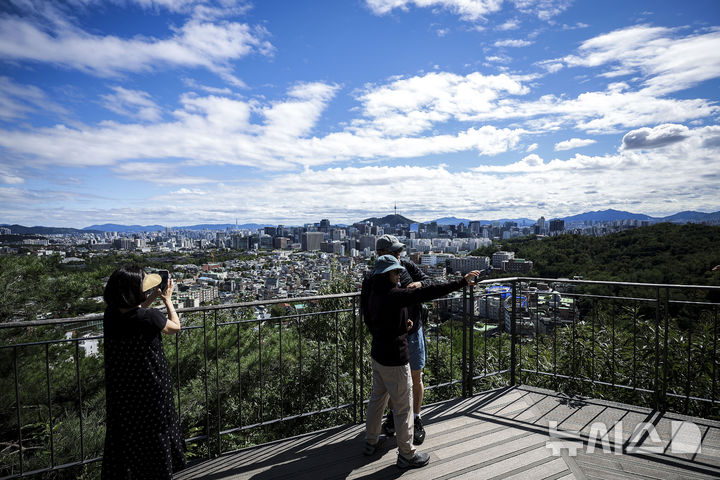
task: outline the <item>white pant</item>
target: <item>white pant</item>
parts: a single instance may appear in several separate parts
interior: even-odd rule
[[[412,444],[413,435],[412,382],[409,364],[402,366],[384,366],[372,359],[373,372],[373,386],[368,405],[366,420],[366,442],[373,444],[377,443],[381,430],[382,417],[389,398],[392,400],[395,428],[399,453],[406,459],[411,459],[415,453],[415,449]]]

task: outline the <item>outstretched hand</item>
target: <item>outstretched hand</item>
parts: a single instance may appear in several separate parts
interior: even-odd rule
[[[473,285],[477,284],[481,274],[481,272],[477,270],[473,270],[465,275],[464,277],[469,285]]]

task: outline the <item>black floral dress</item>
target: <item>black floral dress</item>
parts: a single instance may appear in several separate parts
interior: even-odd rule
[[[159,310],[138,308],[124,313],[109,307],[104,313],[104,343],[106,398],[106,432],[102,474],[103,480],[120,479],[171,479],[173,472],[185,467],[184,442],[180,433],[178,418],[174,405],[170,374],[161,339],[161,330],[165,327],[166,318]]]

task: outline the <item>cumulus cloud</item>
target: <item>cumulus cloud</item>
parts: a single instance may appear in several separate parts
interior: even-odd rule
[[[370,160],[412,158],[434,154],[474,151],[481,155],[494,155],[515,148],[525,132],[520,128],[470,127],[448,134],[435,134],[427,136],[395,135],[394,131],[377,130],[382,123],[377,117],[373,125],[320,135],[314,134],[314,130],[329,101],[337,94],[338,86],[319,83],[309,83],[292,86],[284,100],[265,103],[215,96],[184,95],[180,100],[182,107],[172,112],[174,120],[147,124],[134,123],[129,124],[107,121],[95,126],[59,126],[29,130],[0,130],[0,146],[24,159],[28,164],[41,167],[50,165],[80,167],[121,165],[113,171],[123,176],[163,183],[181,183],[144,170],[154,165],[143,162],[147,159],[172,159],[186,166],[219,165],[240,165],[263,169],[286,169],[358,159]],[[142,94],[116,90],[129,98],[147,100]],[[194,182],[188,177],[184,177],[188,183],[203,183],[204,179]],[[259,117],[259,121],[252,121],[253,114]]]
[[[596,140],[588,139],[573,138],[568,140],[567,140],[556,143],[554,147],[555,151],[561,151],[579,148],[590,145],[596,143]]]
[[[386,134],[397,135],[416,134],[429,128],[434,124],[454,119],[462,121],[468,121],[481,114],[491,115],[498,106],[496,101],[508,95],[524,95],[530,91],[523,83],[528,77],[518,77],[505,74],[495,75],[484,75],[476,72],[463,76],[445,72],[438,72],[420,76],[397,79],[388,84],[377,86],[370,86],[357,98],[362,103],[364,116],[370,119],[371,125],[364,122],[356,122],[357,126],[367,128],[376,127]]]
[[[645,149],[651,149],[663,147],[683,141],[688,137],[689,129],[683,125],[669,124],[665,124],[652,128],[641,128],[627,133],[622,140],[622,149],[626,150]]]

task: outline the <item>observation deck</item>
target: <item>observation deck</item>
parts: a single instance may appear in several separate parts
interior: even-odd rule
[[[459,295],[431,302],[425,325],[428,350],[424,420],[428,438],[418,450],[430,453],[430,465],[410,472],[396,469],[396,440],[388,439],[374,457],[363,457],[364,411],[370,388],[369,342],[358,307],[359,293],[291,298],[180,310],[184,327],[179,336],[163,338],[171,367],[176,405],[186,438],[190,467],[174,476],[178,479],[261,479],[402,478],[695,479],[720,477],[720,402],[717,389],[720,287],[647,284],[515,277],[466,288]],[[0,478],[99,478],[104,424],[101,316],[2,324],[0,399]],[[273,316],[258,312],[270,308]],[[502,284],[509,288],[484,288]]]

